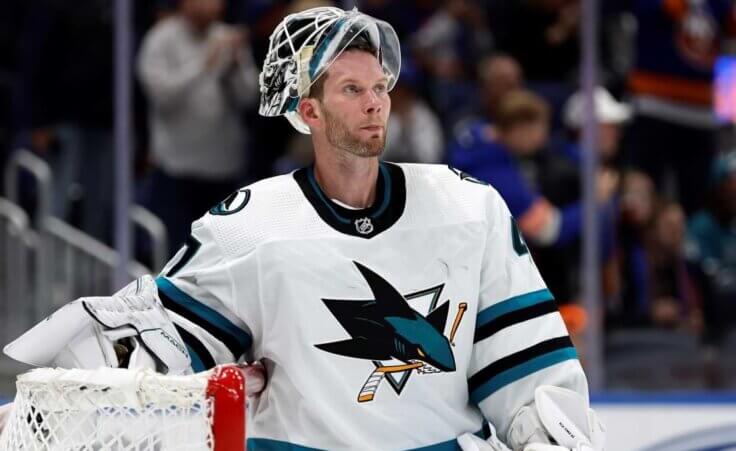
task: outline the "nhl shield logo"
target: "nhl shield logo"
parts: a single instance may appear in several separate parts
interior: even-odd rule
[[[372,233],[374,229],[373,225],[369,217],[363,217],[365,218],[356,219],[354,222],[357,232],[364,235]]]

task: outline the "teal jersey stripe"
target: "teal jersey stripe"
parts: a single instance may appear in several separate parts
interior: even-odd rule
[[[263,438],[251,438],[247,440],[247,447],[248,451],[322,451],[318,448],[313,448],[287,442]],[[461,451],[455,437],[453,439],[443,442],[423,447],[412,449],[407,451]],[[489,436],[487,427],[475,432],[475,435],[485,439]]]
[[[500,302],[480,311],[477,316],[476,325],[476,329],[505,314],[550,300],[555,298],[547,288],[516,296]]]
[[[338,213],[327,200],[321,189],[316,182],[315,177],[313,173],[314,169],[310,167],[307,172],[308,177],[309,181],[312,186],[313,190],[320,198],[337,220],[345,224],[350,224],[350,220],[338,214]]]
[[[261,438],[249,438],[247,441],[246,447],[248,451],[319,451],[321,449],[308,447],[283,441]]]
[[[380,207],[371,217],[376,218],[380,217],[389,205],[391,197],[391,178],[386,169],[384,163],[379,163],[379,169],[385,182],[385,186],[384,195],[383,201]]]
[[[179,288],[166,278],[162,277],[157,277],[156,282],[159,289],[169,298],[181,307],[187,310],[208,323],[238,343],[243,352],[251,347],[252,339],[248,333],[239,328],[217,311],[193,298]],[[197,321],[192,321],[199,325],[205,327]],[[207,327],[204,328],[212,333]]]
[[[574,347],[567,347],[541,355],[500,373],[484,383],[471,393],[470,398],[477,405],[486,398],[502,388],[538,371],[566,361],[578,358],[577,353]]]

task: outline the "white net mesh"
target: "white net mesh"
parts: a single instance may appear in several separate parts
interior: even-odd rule
[[[212,450],[214,439],[212,434],[213,400],[206,395],[209,372],[191,376],[165,376],[145,370],[128,370],[104,368],[97,370],[36,369],[18,377],[16,399],[11,417],[0,439],[0,450],[86,451],[99,450],[121,451],[196,450]]]

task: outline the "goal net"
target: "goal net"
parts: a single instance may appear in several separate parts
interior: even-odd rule
[[[191,376],[166,376],[147,370],[132,370],[104,368],[93,370],[35,369],[18,377],[16,398],[10,418],[0,437],[0,450],[85,451],[99,450],[122,451],[206,450],[221,451],[245,450],[245,381],[243,372],[237,366],[229,365]]]

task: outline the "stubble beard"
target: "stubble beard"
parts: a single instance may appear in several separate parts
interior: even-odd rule
[[[377,139],[373,138],[365,141],[351,133],[345,123],[336,116],[331,114],[327,109],[323,109],[326,127],[326,137],[328,142],[334,147],[345,151],[353,155],[366,158],[380,156],[385,147],[386,136],[385,129],[381,137]]]

